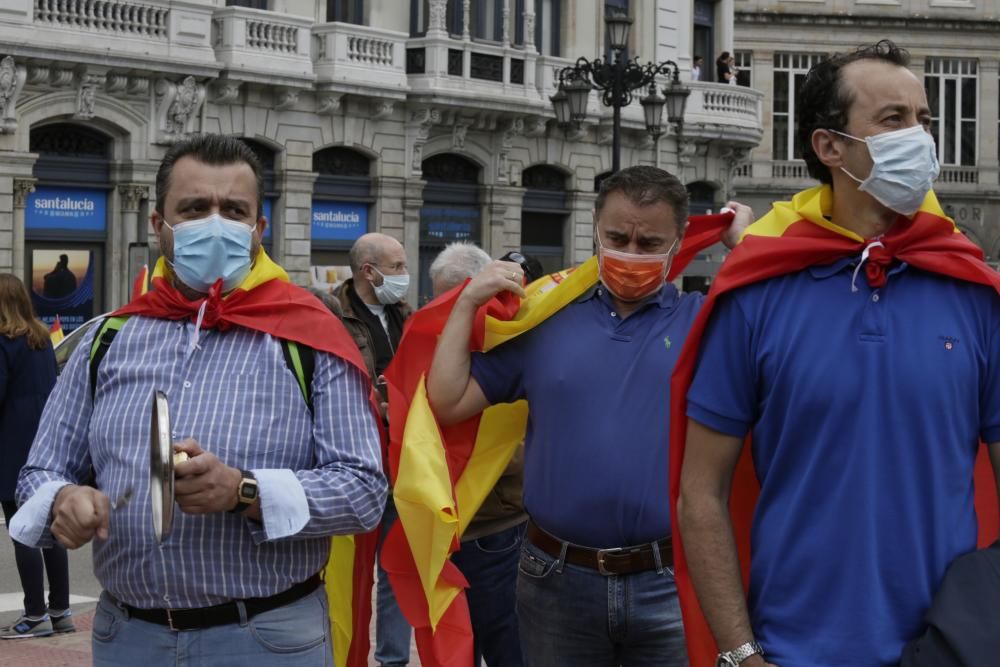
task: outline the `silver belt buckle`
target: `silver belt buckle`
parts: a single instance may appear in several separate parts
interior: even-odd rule
[[[168,626],[171,631],[176,632],[181,631],[173,625],[173,621],[171,611],[170,609],[165,609],[168,621]]]
[[[605,576],[611,576],[617,574],[609,571],[605,568],[605,557],[610,554],[617,554],[623,552],[624,548],[610,548],[606,549],[601,549],[597,550],[597,561],[599,573]]]

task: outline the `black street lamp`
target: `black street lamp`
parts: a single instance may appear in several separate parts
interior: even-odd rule
[[[633,99],[633,91],[648,88],[648,94],[639,101],[643,108],[647,132],[657,139],[663,132],[662,117],[663,107],[667,108],[668,123],[676,125],[679,133],[683,123],[684,110],[690,89],[680,82],[678,65],[671,60],[641,65],[637,58],[629,60],[624,55],[632,19],[621,13],[609,12],[604,16],[610,53],[608,60],[579,58],[575,65],[561,69],[559,76],[559,85],[556,94],[550,97],[559,125],[565,128],[585,120],[590,90],[595,89],[601,93],[603,105],[613,107],[612,172],[620,169],[621,108],[629,105]],[[656,79],[658,75],[670,76],[668,85],[662,89],[662,96],[657,92]]]

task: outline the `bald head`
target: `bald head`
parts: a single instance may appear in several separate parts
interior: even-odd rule
[[[359,296],[368,303],[377,303],[372,286],[382,284],[385,275],[402,275],[408,273],[405,250],[400,242],[391,236],[379,233],[369,233],[359,237],[350,250],[349,259],[355,286]]]
[[[349,258],[353,276],[357,279],[361,271],[366,264],[375,264],[383,274],[390,274],[383,267],[390,269],[397,269],[401,267],[390,266],[399,262],[403,263],[402,270],[392,270],[392,274],[406,272],[404,247],[395,238],[381,233],[367,233],[357,239],[350,251]]]

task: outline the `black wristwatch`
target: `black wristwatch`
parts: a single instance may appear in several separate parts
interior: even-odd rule
[[[242,478],[237,488],[237,505],[229,511],[235,513],[241,513],[251,506],[258,499],[258,484],[256,478],[252,472],[240,469]]]

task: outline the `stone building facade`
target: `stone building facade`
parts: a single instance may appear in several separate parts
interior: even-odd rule
[[[409,300],[418,304],[429,292],[426,268],[439,248],[452,239],[474,240],[494,256],[520,247],[553,269],[580,262],[591,254],[594,187],[611,166],[611,113],[592,94],[588,122],[567,130],[556,125],[549,97],[555,90],[558,71],[580,57],[604,56],[603,5],[625,9],[635,18],[628,53],[645,60],[674,60],[689,79],[696,10],[700,38],[732,48],[734,0],[704,4],[686,0],[229,0],[150,0],[5,0],[0,7],[0,269],[24,277],[43,297],[45,278],[66,256],[80,286],[89,284],[91,304],[80,306],[81,296],[47,294],[45,298],[79,307],[69,324],[127,302],[133,277],[157,252],[147,217],[155,203],[154,175],[165,149],[187,133],[216,132],[245,138],[265,164],[269,251],[301,285],[328,277],[310,267],[344,265],[352,240],[365,231],[382,231],[403,241],[415,279]],[[684,122],[654,142],[646,132],[638,102],[624,110],[622,164],[658,164],[679,174],[690,187],[697,208],[717,208],[732,189],[732,175],[761,138],[762,96],[754,89],[692,81]],[[692,271],[710,275],[720,258],[709,253]]]
[[[764,136],[748,163],[738,169],[734,184],[737,195],[762,213],[774,199],[786,199],[794,192],[812,185],[794,138],[794,96],[799,82],[812,63],[830,53],[850,50],[888,37],[911,52],[911,70],[925,82],[942,171],[934,187],[947,212],[970,238],[983,248],[991,265],[1000,264],[1000,177],[998,173],[998,104],[1000,100],[1000,4],[991,0],[735,0],[735,54],[743,81],[764,93]]]

